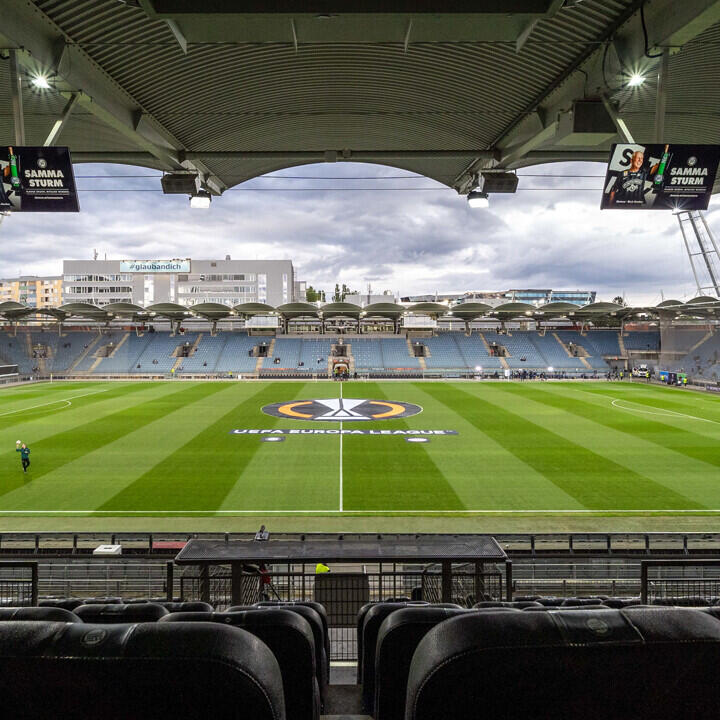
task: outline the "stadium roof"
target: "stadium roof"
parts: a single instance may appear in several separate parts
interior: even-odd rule
[[[362,308],[358,305],[350,303],[340,302],[330,303],[324,305],[319,309],[319,313],[322,317],[327,318],[342,317],[359,318],[362,312]]]
[[[21,72],[26,145],[68,144],[76,162],[120,162],[161,169],[197,172],[206,188],[215,194],[267,171],[313,162],[360,161],[384,163],[420,173],[465,193],[471,188],[479,171],[565,160],[606,160],[608,144],[617,139],[618,112],[635,138],[654,138],[655,73],[663,47],[670,52],[664,142],[717,143],[720,139],[720,2],[713,0],[501,0],[410,3],[398,0],[261,3],[256,0],[207,0],[202,4],[164,0],[0,0],[0,47],[14,49]],[[573,102],[595,100],[587,126],[573,125]],[[11,109],[9,63],[0,63],[0,104]],[[12,112],[0,115],[0,138],[15,138]],[[636,72],[649,78],[640,88],[628,89],[627,79]],[[28,81],[40,75],[49,81],[50,89],[40,90]],[[609,112],[599,101],[609,97]],[[58,121],[60,137],[50,132]]]
[[[236,316],[249,317],[256,315],[278,315],[285,319],[349,317],[355,318],[380,317],[395,319],[404,314],[469,321],[482,319],[507,321],[512,320],[532,320],[541,321],[553,318],[587,321],[613,318],[618,319],[641,315],[651,318],[668,317],[711,318],[720,320],[720,300],[702,295],[685,302],[673,300],[664,301],[656,306],[627,307],[608,302],[597,302],[582,306],[567,303],[555,302],[539,306],[519,302],[507,303],[493,307],[480,303],[463,303],[451,307],[438,303],[418,303],[407,308],[390,303],[379,303],[362,307],[348,303],[331,303],[318,307],[309,303],[290,303],[275,307],[262,303],[250,303],[238,305],[233,308],[217,303],[204,303],[189,307],[173,303],[160,303],[145,308],[129,303],[117,303],[100,307],[85,303],[70,303],[57,308],[34,308],[12,301],[0,303],[0,318],[16,321],[34,314],[48,314],[62,321],[70,317],[106,321],[115,318],[132,318],[145,321],[154,316],[179,321],[196,315],[212,321]]]

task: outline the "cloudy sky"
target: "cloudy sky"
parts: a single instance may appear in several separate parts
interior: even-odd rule
[[[682,299],[696,294],[676,218],[665,212],[599,211],[602,165],[596,164],[551,165],[521,170],[518,194],[492,197],[490,210],[470,210],[464,198],[428,179],[387,167],[344,163],[293,168],[251,181],[214,200],[210,211],[190,210],[186,196],[163,196],[157,171],[123,166],[76,165],[82,212],[78,215],[12,215],[0,227],[0,278],[24,274],[60,274],[63,259],[91,258],[94,250],[107,259],[165,259],[173,257],[253,259],[292,258],[299,278],[330,293],[336,281],[365,292],[369,283],[375,293],[389,290],[402,295],[532,287],[597,290],[601,300],[624,294],[629,303],[659,302],[661,295]],[[713,199],[708,217],[711,226],[720,236],[720,201]]]

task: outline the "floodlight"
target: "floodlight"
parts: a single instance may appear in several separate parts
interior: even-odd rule
[[[472,191],[468,194],[467,199],[469,207],[474,208],[489,208],[489,197],[486,192],[478,191]]]
[[[547,368],[548,372],[553,372],[554,370],[555,369],[551,366]]]
[[[33,76],[31,81],[34,86],[39,89],[50,89],[50,84],[47,77],[43,75],[37,75]]]
[[[645,76],[639,73],[633,73],[630,77],[627,83],[628,87],[638,87],[642,85],[645,81]]]
[[[482,372],[482,367],[480,366],[475,366],[475,371],[478,372]]]
[[[194,209],[209,209],[211,202],[211,195],[207,192],[203,191],[199,191],[196,195],[190,196],[190,207]]]

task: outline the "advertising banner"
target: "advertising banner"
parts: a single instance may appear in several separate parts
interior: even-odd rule
[[[121,261],[120,272],[127,273],[170,273],[177,272],[186,273],[190,272],[190,260],[164,260],[142,261],[133,260],[131,261]]]
[[[720,146],[710,145],[642,144],[626,143],[613,145],[607,170],[600,209],[707,210],[720,160]]]
[[[23,212],[79,212],[79,206],[74,175],[69,150],[65,147],[34,147],[0,146],[0,211]]]

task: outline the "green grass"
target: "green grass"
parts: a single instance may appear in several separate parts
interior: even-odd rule
[[[340,384],[327,382],[177,382],[61,383],[21,386],[0,391],[0,516],[41,518],[96,517],[306,517],[306,530],[334,527],[338,518],[417,516],[418,528],[434,527],[427,518],[558,517],[636,517],[720,515],[720,399],[699,393],[631,383],[359,382],[342,385],[343,397],[396,400],[419,404],[424,412],[407,419],[343,424],[344,429],[455,429],[458,435],[435,437],[426,445],[406,443],[402,437],[344,435],[340,436],[288,436],[283,443],[264,443],[256,436],[232,436],[233,428],[338,428],[338,424],[275,419],[260,412],[263,405],[286,400],[339,397]],[[23,439],[31,446],[31,469],[23,475],[14,440]]]

